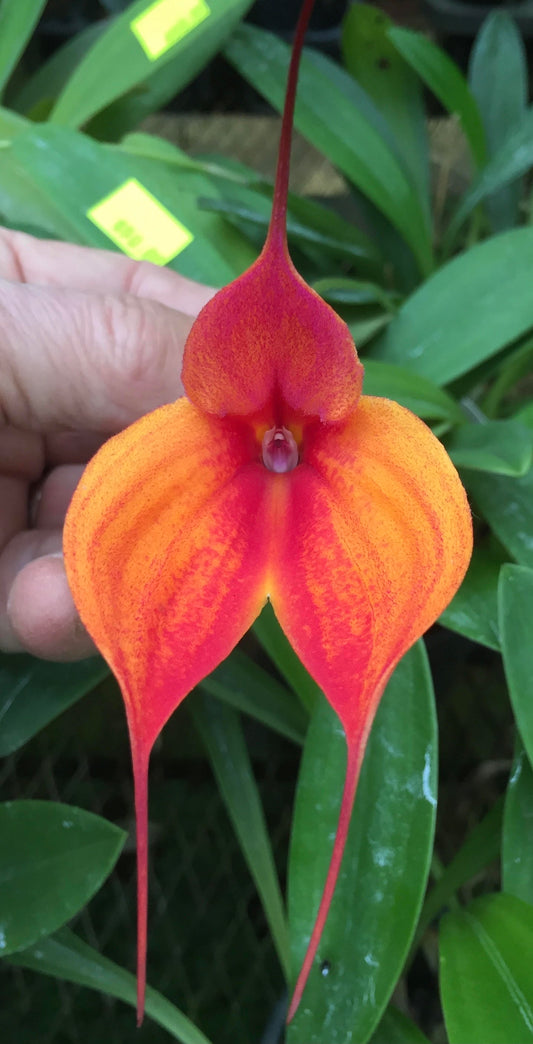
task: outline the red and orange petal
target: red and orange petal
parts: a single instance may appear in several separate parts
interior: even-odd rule
[[[423,422],[393,401],[363,396],[354,414],[344,424],[329,427],[315,426],[307,431],[302,465],[290,474],[291,494],[278,540],[278,560],[273,568],[271,598],[275,613],[290,642],[339,715],[350,744],[366,730],[387,679],[399,659],[436,619],[458,588],[466,570],[472,550],[472,523],[466,496],[457,473],[442,445]]]
[[[236,281],[218,292],[204,308],[191,329],[185,349],[182,379],[188,398],[203,410],[216,415],[252,416],[273,410],[271,423],[288,426],[292,413],[316,417],[325,422],[338,421],[354,409],[361,392],[363,370],[347,326],[325,302],[303,282],[286,253],[283,261],[267,247],[256,263]]]
[[[87,468],[75,494],[65,523],[64,548],[68,579],[83,622],[118,679],[126,704],[132,740],[148,752],[165,721],[191,688],[225,658],[251,624],[265,602],[269,528],[263,524],[268,514],[262,466],[248,463],[254,457],[248,434],[234,425],[203,415],[183,398],[148,415],[106,443]]]

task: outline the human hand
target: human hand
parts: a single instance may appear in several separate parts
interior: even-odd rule
[[[0,228],[0,651],[25,651],[53,660],[75,660],[96,652],[77,615],[67,583],[61,552],[63,519],[85,463],[104,440],[155,407],[172,401],[183,393],[180,380],[183,347],[194,317],[214,292],[167,269],[109,252],[38,239]]]

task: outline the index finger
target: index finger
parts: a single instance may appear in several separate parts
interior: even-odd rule
[[[214,289],[189,279],[165,267],[161,267],[145,261],[136,261],[121,253],[49,240],[40,240],[27,234],[0,227],[0,277],[13,282],[21,282],[50,287],[58,287],[97,293],[132,294],[138,297],[151,299],[194,317],[213,295]]]

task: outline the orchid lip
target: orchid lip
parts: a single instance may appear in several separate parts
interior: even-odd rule
[[[298,445],[291,431],[283,426],[274,426],[264,433],[262,441],[262,457],[265,467],[269,470],[279,474],[291,471],[298,465],[299,459]]]

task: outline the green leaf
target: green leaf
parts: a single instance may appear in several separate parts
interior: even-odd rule
[[[531,697],[531,683],[533,675],[533,650],[531,642],[531,630],[533,618],[533,569],[511,564],[507,564],[502,567],[499,587],[499,617],[503,662],[511,701],[519,730],[531,764],[533,764],[533,701]]]
[[[16,953],[9,958],[9,963],[84,986],[114,997],[125,1002],[135,1009],[137,1002],[137,988],[135,976],[98,953],[68,929],[64,928],[53,935],[43,939],[30,948]],[[156,990],[147,986],[145,1012],[181,1044],[211,1044],[207,1038],[187,1017]]]
[[[200,688],[237,709],[249,715],[299,745],[303,744],[307,726],[307,717],[301,705],[296,699],[293,693],[271,675],[238,649],[235,649],[225,661],[201,683]]]
[[[346,67],[374,102],[384,117],[394,137],[398,153],[407,169],[430,219],[429,174],[429,148],[425,111],[420,81],[386,35],[393,24],[385,13],[368,4],[359,3],[349,6],[343,23],[342,50]]]
[[[480,166],[484,163],[486,156],[485,134],[479,109],[464,77],[459,69],[446,53],[428,39],[425,35],[406,29],[395,27],[389,30],[388,35],[397,50],[451,114],[455,113],[459,118],[476,164]]]
[[[493,531],[502,543],[519,563],[533,567],[533,467],[524,476],[519,478],[470,472],[465,472],[464,479],[477,512],[481,512]]]
[[[407,367],[441,386],[472,369],[527,332],[533,325],[533,296],[530,292],[530,273],[533,266],[533,227],[502,233],[479,244],[449,262],[433,275],[405,302],[372,349],[373,357]]]
[[[312,288],[326,300],[333,305],[343,305],[380,304],[388,311],[392,313],[396,311],[398,296],[390,293],[377,284],[357,279],[337,277],[328,277],[316,280],[312,284]]]
[[[0,97],[10,76],[22,54],[45,5],[46,0],[2,0],[0,7]]]
[[[8,150],[25,180],[52,208],[68,220],[74,241],[105,248],[112,247],[112,241],[87,216],[87,211],[133,177],[193,235],[193,241],[169,262],[169,266],[194,279],[217,285],[225,284],[242,272],[255,258],[256,254],[246,241],[217,216],[204,213],[197,206],[197,196],[213,189],[212,184],[196,171],[184,170],[177,177],[175,170],[165,163],[126,154],[119,149],[102,145],[77,132],[53,126],[35,126],[25,134],[18,136]],[[124,214],[130,223],[135,224],[135,214]],[[0,169],[0,203],[3,171]]]
[[[441,876],[430,891],[424,903],[417,931],[414,949],[416,945],[422,938],[426,930],[436,917],[458,890],[474,878],[500,855],[503,805],[503,799],[498,799],[489,812],[474,827],[454,857],[444,870]]]
[[[466,218],[479,203],[491,196],[503,197],[499,190],[503,189],[529,171],[533,164],[533,110],[529,109],[525,114],[519,127],[514,130],[489,160],[460,201],[453,215],[443,240],[443,248],[446,253],[453,241],[460,227]]]
[[[533,904],[533,770],[521,742],[518,742],[505,799],[502,839],[502,887],[505,892]]]
[[[440,973],[441,993],[447,1032],[451,1044],[530,1044],[533,1040],[533,964],[527,957],[533,950],[533,907],[511,896],[501,894],[484,896],[475,900],[466,910],[449,914],[442,920],[440,946]]]
[[[61,926],[78,912],[97,891],[114,866],[126,837],[122,830],[102,818],[74,807],[57,803],[38,801],[16,801],[0,804],[0,834],[2,841],[0,852],[0,950],[3,956],[28,946]]]
[[[416,925],[427,880],[433,840],[436,799],[436,723],[431,678],[424,648],[421,642],[402,659],[388,685],[377,714],[366,753],[347,844],[337,886],[316,961],[312,969],[300,1008],[288,1029],[287,1044],[345,1044],[348,1039],[364,1044],[373,1034],[400,974]],[[323,887],[336,828],[346,755],[344,733],[336,716],[325,700],[321,700],[312,719],[303,757],[297,791],[289,869],[289,912],[294,971],[301,966]],[[327,975],[320,969],[326,960]]]
[[[63,664],[43,661],[27,655],[0,655],[0,757],[16,751],[50,722],[93,688],[109,674],[109,669],[101,659],[95,657],[76,663]]]
[[[290,973],[288,932],[285,912],[271,846],[261,801],[238,715],[232,710],[204,694],[198,694],[190,704],[189,711],[205,744],[217,783],[246,861],[260,897],[281,966],[287,979]]]
[[[519,128],[526,110],[528,90],[528,70],[524,44],[514,21],[503,11],[492,11],[483,24],[477,36],[470,56],[469,73],[470,86],[479,108],[485,130],[489,156],[495,155],[513,132]],[[517,180],[487,199],[487,209],[493,230],[500,231],[514,226],[518,220],[522,184]]]
[[[461,423],[464,419],[464,414],[455,400],[447,393],[428,380],[405,368],[370,358],[364,358],[364,394],[379,396],[393,399],[423,418],[439,419]]]
[[[282,676],[299,698],[304,708],[308,711],[312,711],[321,695],[321,691],[315,681],[311,677],[297,656],[277,621],[270,603],[267,604],[254,624],[252,629],[256,637],[271,659]]]
[[[531,432],[516,420],[492,420],[481,424],[464,424],[455,429],[446,441],[446,447],[451,458],[456,466],[505,475],[523,476],[531,466],[533,450],[533,441]]]
[[[37,107],[46,105],[50,108],[87,51],[109,26],[109,19],[100,19],[77,34],[51,55],[49,59],[41,64],[33,74],[14,95],[9,97],[9,104],[18,112],[28,114]]]
[[[500,639],[498,617],[498,583],[500,568],[505,560],[502,554],[490,547],[475,547],[465,579],[449,605],[440,616],[439,621],[444,626],[492,649],[500,651]]]
[[[391,1005],[385,1012],[377,1029],[371,1039],[370,1044],[429,1044],[428,1039],[408,1017]]]
[[[325,57],[309,50],[302,57],[295,113],[295,127],[329,158],[388,218],[401,233],[417,258],[420,271],[428,273],[433,263],[430,232],[425,213],[416,192],[387,139],[387,125],[367,95],[350,76]],[[235,32],[225,49],[225,55],[238,71],[278,109],[282,109],[289,52],[288,47],[275,37],[252,26],[243,25]]]
[[[171,88],[169,82],[165,86],[165,94],[175,93],[196,75],[221,45],[226,37],[251,5],[251,0],[214,0],[188,5],[193,12],[198,12],[198,18],[182,19],[177,11],[177,21],[161,28],[156,34],[159,43],[152,50],[153,57],[149,57],[136,34],[132,25],[145,11],[154,5],[146,0],[137,0],[115,19],[84,56],[59,96],[50,118],[56,123],[75,128],[82,126],[91,117],[138,85],[142,85],[168,63],[172,62]]]

